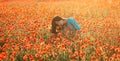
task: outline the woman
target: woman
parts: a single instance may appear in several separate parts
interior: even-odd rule
[[[74,18],[62,18],[59,16],[57,16],[53,18],[52,23],[52,33],[56,34],[60,32],[62,32],[64,34],[68,33],[68,36],[69,34],[72,38],[76,33],[76,31],[78,31],[82,28],[80,26]],[[59,31],[58,32],[58,30],[59,30]],[[80,32],[79,31],[79,33],[80,33]]]

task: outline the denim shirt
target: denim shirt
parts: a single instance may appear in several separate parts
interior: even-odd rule
[[[72,29],[79,30],[81,29],[81,27],[78,23],[74,18],[66,18],[68,19],[68,23],[66,27],[65,25],[64,28],[64,29],[68,26],[69,27]]]

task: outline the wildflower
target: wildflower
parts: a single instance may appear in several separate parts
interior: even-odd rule
[[[24,55],[23,58],[24,61],[27,61],[28,57],[27,55]]]
[[[74,59],[76,56],[77,58],[78,53],[79,52],[76,52],[69,58]]]
[[[6,52],[2,52],[1,54],[0,52],[0,60],[4,60],[6,57]]]
[[[35,54],[35,57],[38,58],[39,56],[39,54]]]
[[[95,60],[97,58],[95,56],[91,56],[91,60]]]

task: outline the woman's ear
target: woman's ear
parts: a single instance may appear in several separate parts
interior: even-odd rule
[[[56,22],[54,23],[58,25],[59,22],[58,21],[54,21]]]

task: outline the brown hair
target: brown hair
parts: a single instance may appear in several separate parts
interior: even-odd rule
[[[56,32],[56,26],[58,26],[55,22],[55,21],[59,21],[63,19],[64,18],[59,17],[61,16],[57,16],[53,18],[52,21],[52,30],[51,28],[52,33],[57,34],[59,32]]]

